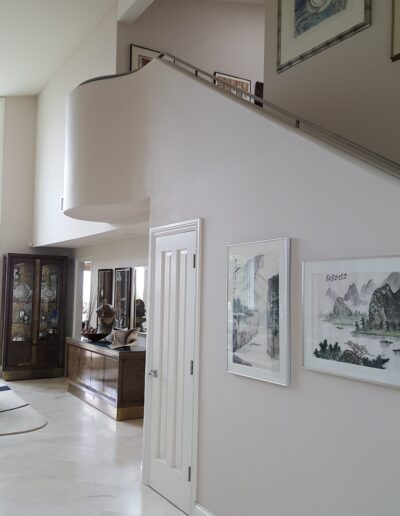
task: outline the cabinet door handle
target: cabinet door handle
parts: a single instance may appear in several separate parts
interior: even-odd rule
[[[151,370],[150,370],[148,374],[150,375],[148,376],[153,376],[155,378],[159,377],[158,376],[158,371],[159,370],[153,369]]]

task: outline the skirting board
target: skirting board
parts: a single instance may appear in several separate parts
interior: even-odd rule
[[[198,504],[196,504],[195,507],[194,515],[197,516],[215,516],[210,512],[205,509],[205,508]]]

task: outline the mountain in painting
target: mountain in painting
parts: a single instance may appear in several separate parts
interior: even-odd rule
[[[338,297],[336,293],[333,289],[329,287],[326,292],[326,296],[333,301],[335,301],[337,297]]]
[[[400,273],[398,272],[392,272],[385,280],[382,285],[383,286],[386,284],[388,284],[393,292],[397,292],[400,288]]]
[[[376,284],[375,283],[371,278],[367,283],[363,285],[360,291],[360,294],[362,298],[368,300],[376,288]]]
[[[375,290],[372,296],[369,306],[369,324],[371,329],[381,329],[393,327],[395,328],[399,326],[400,320],[400,291],[399,289],[394,293],[390,285],[387,283]]]
[[[343,298],[344,301],[350,303],[355,306],[362,304],[362,300],[359,293],[357,286],[355,283],[351,283],[346,293]]]
[[[333,316],[337,319],[346,319],[352,316],[352,312],[351,310],[344,301],[344,299],[340,297],[338,297],[335,302],[333,310]]]

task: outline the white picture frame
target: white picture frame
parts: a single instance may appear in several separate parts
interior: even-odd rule
[[[229,245],[227,249],[227,323],[228,329],[227,358],[227,371],[236,374],[285,386],[290,385],[290,335],[289,284],[290,262],[290,238],[275,239]]]
[[[312,261],[303,261],[303,366],[314,371],[346,377],[359,380],[400,387],[400,257],[385,257],[381,258],[370,258]]]
[[[322,51],[339,42],[370,26],[371,22],[371,0],[279,0],[278,23],[278,58],[277,69],[278,73],[283,71]]]

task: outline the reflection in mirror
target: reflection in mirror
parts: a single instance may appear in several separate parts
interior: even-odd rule
[[[113,277],[113,269],[98,269],[98,278],[97,307],[101,307],[104,304],[112,304],[113,298],[112,300]]]
[[[117,268],[115,271],[115,283],[114,302],[114,306],[116,313],[116,327],[121,328],[130,328],[131,298],[131,268]]]
[[[141,332],[146,332],[147,328],[147,317],[146,319],[148,296],[148,266],[135,267],[135,324]]]
[[[80,263],[80,265],[82,272],[82,318],[81,327],[82,331],[89,328],[94,307],[94,302],[92,290],[92,265],[91,261],[87,260]]]

